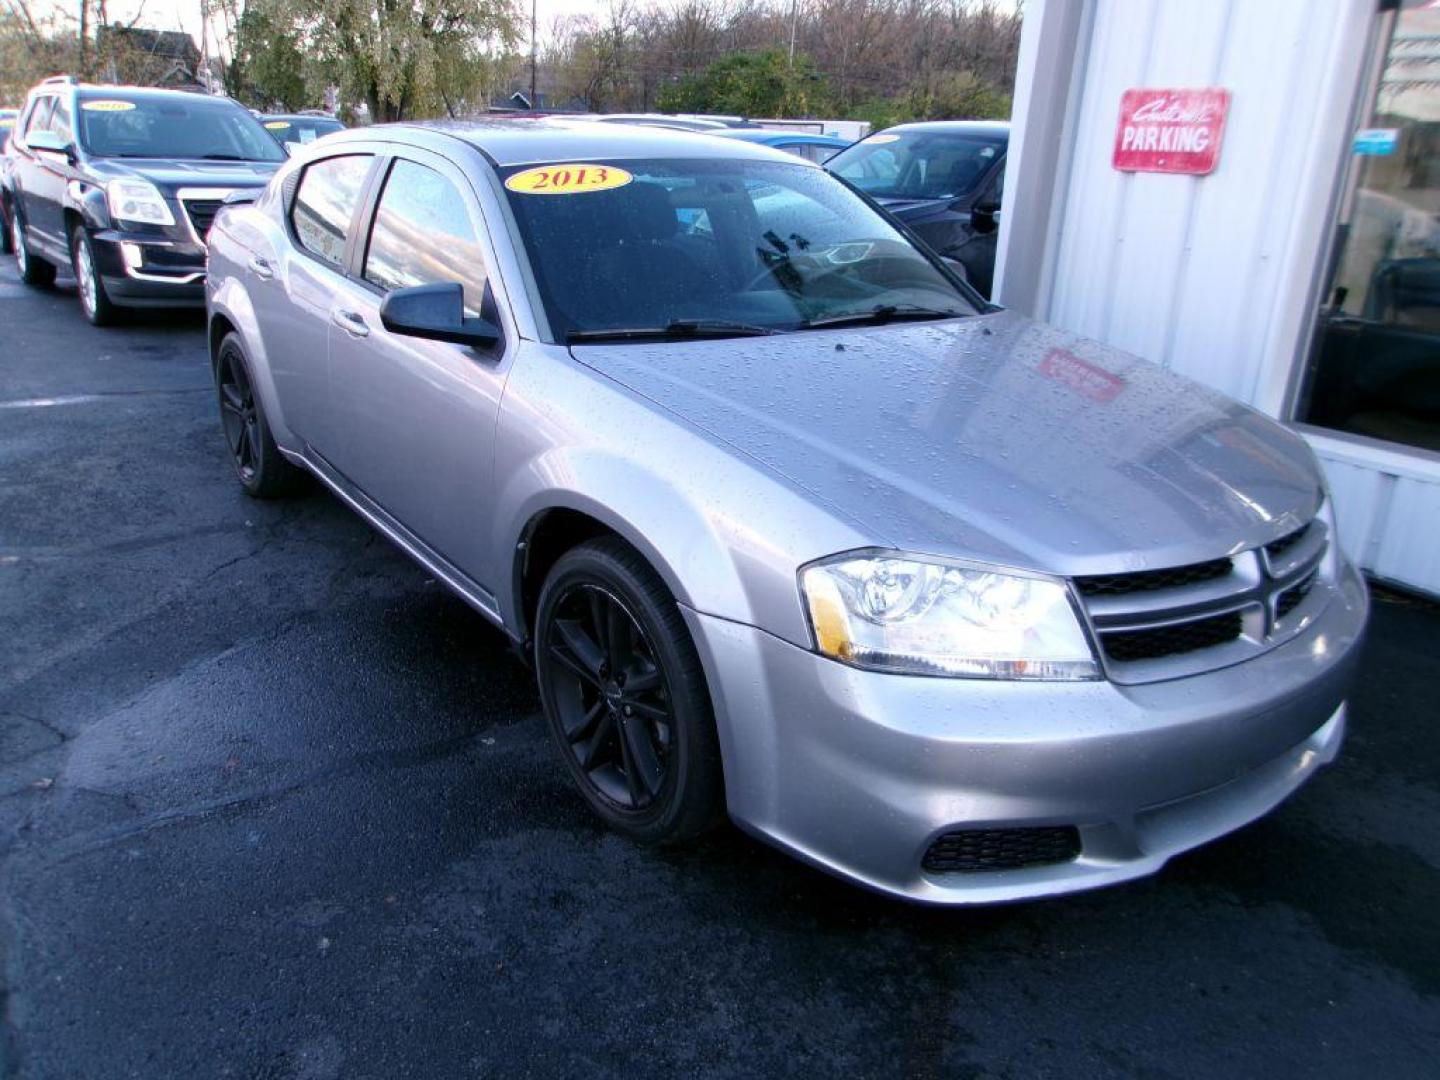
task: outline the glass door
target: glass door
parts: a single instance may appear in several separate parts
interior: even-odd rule
[[[1318,331],[1297,404],[1296,419],[1317,426],[1440,453],[1440,1],[1404,0],[1388,4],[1389,39],[1365,128],[1357,133],[1339,232],[1338,252],[1319,316]]]

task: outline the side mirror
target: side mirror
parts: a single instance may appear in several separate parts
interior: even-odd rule
[[[1001,215],[1000,205],[993,203],[978,204],[971,209],[970,222],[973,231],[980,234],[986,234],[996,231],[999,226]]]
[[[398,289],[388,294],[379,310],[382,326],[388,331],[396,334],[481,348],[492,348],[501,340],[500,328],[485,319],[464,317],[464,289],[457,281]]]
[[[26,146],[31,149],[42,153],[63,155],[72,164],[76,159],[74,144],[51,131],[38,131],[26,136]]]

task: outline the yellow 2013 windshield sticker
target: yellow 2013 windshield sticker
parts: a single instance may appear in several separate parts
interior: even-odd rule
[[[282,130],[291,127],[290,121],[269,121],[263,125],[270,130]]]
[[[868,144],[882,144],[896,141],[901,137],[897,134],[881,133],[868,138],[863,141]]]
[[[504,183],[509,190],[521,193],[543,195],[570,195],[616,188],[632,183],[633,175],[626,170],[612,166],[578,163],[564,163],[532,168],[513,174]]]
[[[80,108],[87,111],[106,112],[132,111],[136,107],[133,102],[118,100],[89,100],[80,102]]]

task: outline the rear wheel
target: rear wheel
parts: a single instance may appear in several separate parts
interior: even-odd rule
[[[8,201],[0,197],[0,254],[7,255],[13,254],[13,234],[10,224],[10,218]]]
[[[102,327],[112,325],[120,318],[121,310],[109,298],[95,262],[93,246],[82,225],[76,226],[72,233],[71,248],[73,268],[77,283],[77,290],[86,319],[93,325]]]
[[[248,494],[256,498],[272,498],[291,493],[299,484],[301,471],[283,457],[271,434],[260,399],[254,392],[251,374],[238,336],[232,333],[224,338],[218,351],[216,363],[216,381],[223,430],[237,477]]]
[[[651,567],[630,545],[612,537],[587,542],[561,557],[549,575],[539,600],[534,649],[540,694],[552,735],[570,774],[593,810],[613,827],[644,843],[678,843],[699,835],[721,818],[723,807],[721,761],[708,691],[696,650],[673,597]]]
[[[17,203],[11,207],[10,224],[11,238],[17,270],[21,279],[25,284],[38,287],[48,287],[54,283],[56,276],[56,269],[54,265],[32,253],[25,238],[20,208]]]

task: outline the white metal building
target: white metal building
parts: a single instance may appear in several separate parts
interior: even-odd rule
[[[1324,462],[1336,501],[1343,543],[1376,577],[1440,594],[1440,0],[1027,0],[996,277],[998,302],[1160,362],[1300,426]],[[1119,168],[1122,95],[1138,88],[1229,91],[1214,171],[1187,174]]]

